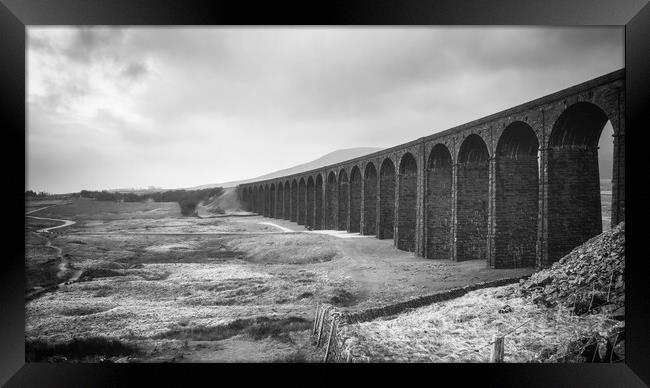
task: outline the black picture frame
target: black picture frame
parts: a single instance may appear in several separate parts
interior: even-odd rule
[[[251,365],[79,364],[24,363],[24,234],[16,227],[18,220],[24,221],[24,194],[26,163],[26,105],[25,61],[26,27],[34,25],[302,25],[310,24],[327,25],[521,25],[580,26],[613,25],[625,26],[626,106],[627,151],[626,175],[643,174],[650,154],[642,149],[649,127],[647,116],[650,91],[650,7],[645,0],[544,0],[443,1],[401,0],[303,2],[299,3],[178,0],[0,0],[0,70],[3,150],[1,154],[5,187],[3,191],[7,227],[4,233],[4,264],[0,274],[0,382],[9,386],[114,386],[133,385],[137,379],[147,382],[160,381],[170,385],[203,377],[212,384],[226,383],[224,374],[238,377],[237,384],[259,377],[272,381],[275,376],[291,380],[290,373],[311,370],[301,383],[310,384],[312,380],[336,383],[341,379],[331,372],[352,372],[367,377],[404,376],[402,382],[413,381],[411,371],[398,371],[394,368],[416,369],[416,366],[386,365],[257,365],[258,373],[247,372]],[[650,308],[648,287],[650,283],[644,250],[643,221],[647,213],[647,198],[640,183],[630,191],[631,179],[627,179],[625,194],[627,230],[626,251],[626,362],[617,364],[432,364],[417,366],[426,383],[439,382],[451,377],[455,385],[475,378],[483,386],[647,386],[650,382]]]

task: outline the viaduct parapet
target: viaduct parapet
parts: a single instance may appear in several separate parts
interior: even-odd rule
[[[624,220],[625,206],[625,68],[577,85],[471,122],[375,153],[298,174],[238,185],[238,194],[246,209],[269,217],[289,220],[317,229],[345,230],[393,240],[396,247],[426,258],[455,260],[484,259],[490,268],[545,267],[556,261],[575,247],[602,231],[598,155],[598,142],[603,128],[609,120],[614,132],[611,223],[615,225]]]

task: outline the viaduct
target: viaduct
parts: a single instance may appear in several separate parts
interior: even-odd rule
[[[270,217],[289,220],[317,229],[338,229],[393,240],[396,247],[426,258],[455,260],[483,259],[490,268],[545,267],[556,261],[575,247],[602,231],[598,158],[598,142],[603,128],[609,120],[614,132],[611,223],[615,225],[624,220],[625,204],[625,68],[577,85],[468,123],[375,153],[298,174],[238,185],[237,194],[248,210]]]

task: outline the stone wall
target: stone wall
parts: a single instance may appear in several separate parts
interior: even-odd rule
[[[362,356],[351,354],[344,344],[349,337],[346,332],[346,326],[352,324],[371,321],[380,317],[396,315],[408,310],[456,298],[478,289],[501,286],[514,283],[530,275],[520,277],[503,279],[487,282],[483,282],[430,294],[398,303],[374,308],[370,308],[358,311],[345,311],[328,304],[319,304],[316,308],[312,330],[313,344],[325,350],[324,362],[363,362],[370,361]]]

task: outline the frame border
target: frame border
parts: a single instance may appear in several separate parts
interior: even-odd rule
[[[625,170],[629,176],[632,165],[648,165],[647,151],[642,150],[642,127],[649,127],[643,112],[650,111],[650,7],[645,0],[577,0],[573,1],[495,0],[490,2],[442,0],[437,1],[403,0],[398,3],[385,0],[329,1],[310,5],[269,2],[254,4],[232,1],[116,0],[0,0],[0,77],[1,103],[4,113],[3,137],[10,152],[1,153],[3,165],[14,167],[5,172],[5,180],[12,189],[3,191],[6,203],[25,202],[20,182],[25,186],[26,169],[18,172],[17,159],[27,164],[26,121],[26,27],[33,25],[289,25],[470,25],[625,26],[626,116],[627,129],[638,127],[637,133],[625,139],[628,152]],[[430,375],[444,374],[458,382],[473,376],[481,379],[481,385],[511,386],[515,385],[548,386],[570,385],[647,386],[650,382],[650,358],[648,350],[650,343],[650,304],[646,296],[650,282],[643,250],[631,247],[643,241],[643,216],[648,212],[647,197],[630,201],[630,179],[626,179],[625,202],[628,210],[631,202],[635,213],[626,211],[627,223],[640,223],[629,228],[625,252],[637,252],[638,257],[626,261],[626,331],[626,364],[430,364],[426,366],[407,366]],[[24,245],[20,230],[8,228],[5,266],[0,275],[0,383],[10,386],[40,386],[45,382],[69,386],[103,386],[130,385],[139,377],[149,383],[154,376],[167,384],[174,382],[187,384],[188,377],[220,378],[226,372],[244,381],[248,380],[248,364],[228,365],[227,370],[219,364],[175,364],[171,367],[159,364],[58,364],[24,363]],[[367,375],[371,367],[373,376],[396,375],[390,370],[403,365],[383,365],[380,371],[371,365],[357,366],[309,364],[309,369],[330,368],[334,371],[355,371]],[[267,375],[287,376],[285,366],[256,364]],[[9,206],[10,218],[25,223],[24,207]],[[292,365],[292,371],[303,369],[303,365]]]

